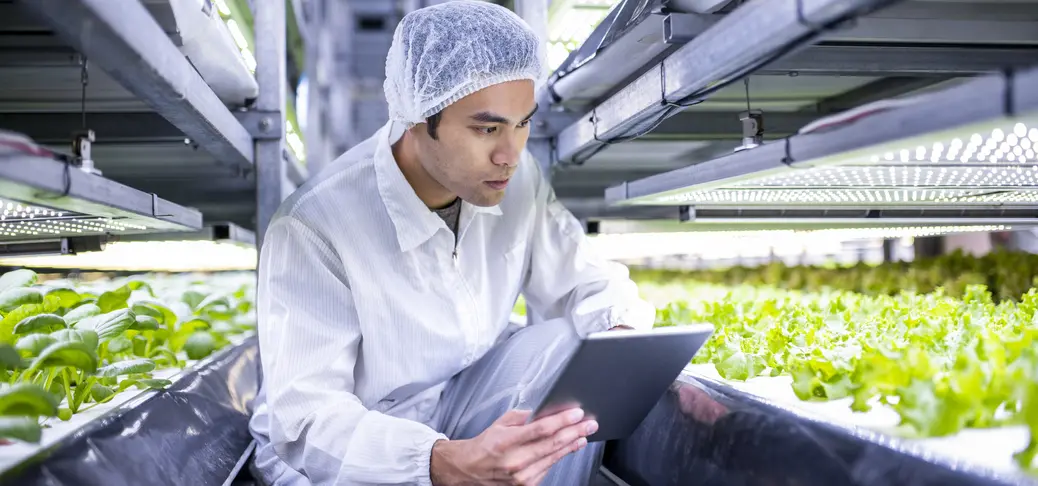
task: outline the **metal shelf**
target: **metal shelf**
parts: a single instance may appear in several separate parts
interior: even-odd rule
[[[246,247],[256,247],[256,237],[254,232],[231,223],[221,222],[223,223],[208,223],[201,230],[169,233],[153,233],[128,235],[115,238],[111,242],[143,242],[166,241],[205,241],[225,243],[230,243]]]
[[[4,214],[0,218],[0,241],[31,240],[111,234],[132,234],[162,231],[169,232],[201,229],[203,216],[198,212],[96,175],[90,174],[63,162],[43,157],[16,155],[1,155],[0,160],[0,197],[3,201]]]
[[[107,73],[221,162],[245,168],[252,167],[253,145],[251,135],[223,104],[190,63],[176,48],[167,35],[141,2],[124,0],[31,0],[20,3],[35,12],[53,28],[56,34]]]
[[[728,154],[747,139],[750,128],[739,119],[750,108],[764,111],[763,143],[794,135],[817,119],[877,101],[949,87],[976,76],[1038,64],[1038,2],[947,2],[880,0],[754,0],[729,4],[718,13],[704,14],[682,9],[686,4],[670,2],[661,10],[658,1],[629,1],[620,3],[556,72],[538,94],[540,107],[531,134],[530,152],[555,168],[551,179],[560,199],[589,198],[619,184],[691,166]],[[983,198],[974,193],[945,192],[941,205],[953,202],[972,207],[984,206]],[[901,193],[875,194],[871,201],[919,199],[917,194]],[[984,194],[1000,203],[1030,203],[1020,192],[1010,197]],[[635,214],[630,204],[611,207],[608,216]],[[733,192],[725,202],[741,205],[753,199]],[[813,196],[815,202],[854,199],[850,193],[831,197]],[[784,194],[777,193],[761,200],[770,204]],[[939,169],[929,176],[935,190]],[[849,170],[835,172],[856,179]],[[721,167],[715,170],[737,172],[736,168]]]
[[[688,167],[621,184],[606,190],[606,201],[622,205],[688,205],[699,209],[729,207],[769,210],[806,207],[849,208],[987,209],[996,212],[1010,209],[1033,210],[1038,204],[1038,115],[1038,69],[1010,75],[992,75],[949,89],[901,101],[899,106],[818,125],[818,129]]]

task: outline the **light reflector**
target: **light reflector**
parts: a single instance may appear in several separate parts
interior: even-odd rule
[[[0,199],[0,237],[12,238],[25,237],[69,235],[67,236],[82,235],[119,234],[129,231],[139,231],[146,230],[147,226],[124,221],[38,206],[27,205],[16,201]]]

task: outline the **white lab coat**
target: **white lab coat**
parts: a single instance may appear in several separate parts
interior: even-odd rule
[[[395,163],[390,147],[401,131],[388,124],[373,137],[355,147],[285,201],[269,228],[260,257],[258,313],[263,382],[250,427],[258,443],[256,466],[270,479],[296,484],[303,473],[313,485],[429,484],[430,451],[434,442],[445,437],[430,426],[445,382],[486,353],[500,337],[520,291],[544,319],[568,318],[580,336],[621,324],[642,329],[652,328],[654,308],[641,299],[624,266],[596,257],[586,243],[581,224],[558,202],[536,163],[526,153],[499,206],[480,208],[463,202],[457,241],[442,219],[423,205]]]

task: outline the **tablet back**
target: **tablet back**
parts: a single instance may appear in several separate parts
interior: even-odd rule
[[[692,325],[654,329],[650,331],[629,331],[623,330],[595,333],[585,338],[571,356],[544,399],[533,415],[534,419],[577,406],[583,408],[587,418],[598,420],[599,430],[588,438],[589,442],[620,439],[629,436],[645,418],[659,399],[714,331],[712,325]]]

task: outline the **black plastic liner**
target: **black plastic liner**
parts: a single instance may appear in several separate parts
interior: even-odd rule
[[[977,466],[930,457],[884,435],[806,418],[800,414],[713,380],[683,375],[661,399],[633,435],[627,439],[607,444],[603,459],[603,466],[632,486],[668,486],[672,485],[727,486],[955,486],[976,485],[993,486],[1038,484],[1035,480],[1021,474],[998,474]]]
[[[223,350],[184,375],[170,387],[140,402],[133,399],[108,413],[2,474],[0,484],[24,486],[35,485],[61,486],[174,485],[221,485],[232,475],[251,442],[248,426],[252,400],[256,395],[259,383],[259,360],[257,340],[254,336],[242,344]]]

